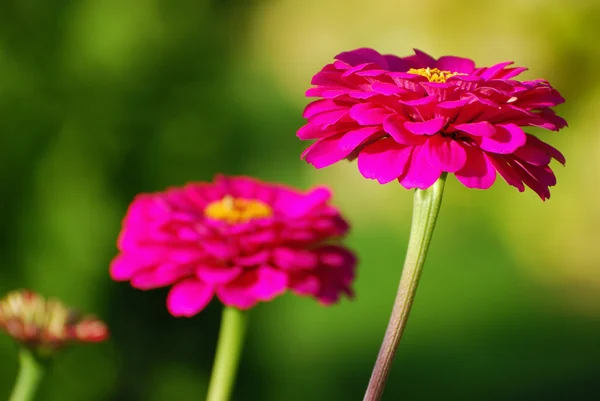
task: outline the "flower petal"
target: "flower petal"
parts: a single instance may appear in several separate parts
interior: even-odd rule
[[[521,146],[525,145],[527,138],[522,128],[514,124],[500,124],[496,126],[496,134],[491,137],[481,137],[479,143],[481,149],[494,153],[503,154],[509,154],[514,152]]]
[[[440,135],[434,135],[428,139],[424,147],[424,154],[427,158],[431,166],[442,171],[451,172],[455,172],[463,168],[467,160],[467,155],[465,150],[459,142],[450,138],[446,138]]]
[[[326,167],[343,159],[349,155],[354,149],[378,134],[382,130],[378,127],[365,127],[350,131],[344,134],[338,134],[328,138],[318,141],[305,150],[302,156],[309,163],[318,168]]]
[[[170,312],[173,316],[183,316],[190,317],[198,313],[205,308],[213,297],[214,293],[212,287],[196,279],[189,279],[174,285],[168,294],[167,305]]]
[[[153,267],[152,269],[138,272],[131,278],[131,285],[132,287],[144,290],[158,288],[170,285],[181,280],[181,279],[191,277],[194,273],[194,269],[193,265],[183,265],[171,263],[166,263]]]
[[[440,70],[442,70],[460,73],[470,73],[474,71],[475,67],[475,62],[471,59],[452,56],[443,56],[438,59],[434,66]]]
[[[414,134],[419,135],[432,135],[440,131],[444,126],[446,122],[446,119],[442,117],[437,117],[430,120],[421,122],[415,122],[407,121],[404,123],[404,127]]]
[[[333,100],[329,99],[321,99],[310,102],[305,108],[302,116],[307,119],[308,119],[318,114],[330,111],[335,110],[347,109],[348,107],[340,105]]]
[[[262,301],[269,301],[285,292],[288,284],[288,278],[286,273],[269,266],[262,266],[258,268],[258,282],[252,287],[252,292],[256,298]]]
[[[532,135],[528,134],[527,137],[527,143],[543,151],[549,155],[560,163],[564,165],[566,162],[564,155],[559,151],[555,148],[548,144],[542,141],[538,138]]]
[[[383,122],[383,127],[386,133],[388,133],[397,143],[405,145],[419,145],[425,143],[426,137],[420,135],[416,135],[411,132],[405,128],[404,124],[406,120],[396,114],[392,114],[385,118]]]
[[[349,115],[353,119],[361,125],[371,125],[382,124],[385,117],[391,113],[390,111],[375,104],[371,103],[360,103],[353,106],[350,110]]]
[[[523,192],[525,188],[522,180],[519,175],[509,163],[505,160],[505,156],[501,155],[491,154],[486,154],[486,156],[492,164],[496,170],[505,181],[510,185],[517,188],[519,192]]]
[[[471,135],[482,137],[491,137],[496,133],[496,129],[494,125],[486,121],[480,121],[482,122],[469,123],[453,125],[451,133],[454,129],[465,132]]]
[[[486,189],[492,186],[496,178],[496,171],[490,161],[487,159],[482,151],[472,146],[464,146],[467,153],[467,161],[464,167],[455,173],[455,175],[459,181],[469,188]]]
[[[318,258],[316,254],[309,250],[299,249],[295,249],[287,247],[280,247],[273,250],[273,263],[278,267],[284,270],[309,269],[315,268],[318,262]]]
[[[380,184],[384,184],[396,179],[404,173],[413,148],[409,146],[402,145],[395,142],[393,138],[385,138],[367,146],[361,150],[358,159],[358,166],[359,170],[364,177],[370,179],[376,179]]]
[[[409,189],[413,188],[426,189],[430,187],[440,176],[442,172],[441,169],[434,167],[429,164],[424,146],[418,146],[413,148],[413,151],[409,162],[405,174],[399,178],[399,182],[406,188]]]
[[[121,253],[112,260],[110,264],[110,275],[113,280],[122,281],[126,281],[130,279],[137,271],[145,269],[136,259],[136,258],[127,254]]]
[[[212,264],[202,264],[196,268],[196,276],[205,283],[212,285],[223,284],[231,281],[238,277],[242,272],[242,268],[238,266],[231,266]]]
[[[343,61],[349,65],[354,66],[365,63],[374,63],[378,65],[383,68],[388,68],[387,60],[378,52],[376,50],[369,48],[361,48],[341,53],[335,56],[335,59]]]

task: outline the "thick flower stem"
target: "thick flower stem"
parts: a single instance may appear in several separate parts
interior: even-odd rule
[[[425,260],[442,199],[446,175],[445,172],[433,186],[425,190],[416,189],[414,199],[413,216],[408,248],[398,290],[389,322],[363,401],[377,401],[381,400],[392,362],[405,327],[415,295],[420,276]]]
[[[247,317],[246,313],[237,309],[230,307],[225,307],[223,311],[222,320],[214,363],[209,385],[207,401],[228,401],[230,398],[238,369],[238,365],[246,331],[246,323]]]
[[[20,351],[19,360],[20,364],[19,368],[19,372],[11,395],[8,401],[33,401],[39,385],[44,375],[45,369],[44,363],[32,353],[32,351],[23,346]]]

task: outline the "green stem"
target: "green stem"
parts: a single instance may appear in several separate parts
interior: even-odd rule
[[[22,347],[20,351],[19,358],[20,362],[19,371],[13,390],[12,394],[8,401],[32,401],[34,398],[37,390],[45,371],[45,366],[28,348]]]
[[[214,364],[210,380],[207,401],[228,401],[232,391],[236,376],[241,352],[245,336],[247,316],[245,312],[229,307],[225,307],[223,311],[222,319]]]
[[[445,172],[433,186],[425,190],[415,190],[413,216],[408,248],[398,290],[389,322],[363,401],[379,401],[382,396],[394,356],[404,330],[412,305],[435,225],[442,199],[446,176]]]

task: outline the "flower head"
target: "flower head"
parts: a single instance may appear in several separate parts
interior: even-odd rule
[[[447,56],[436,59],[418,50],[413,56],[402,58],[391,55],[382,55],[374,50],[364,48],[339,54],[334,63],[325,66],[312,80],[313,87],[307,91],[307,96],[321,98],[307,105],[303,115],[309,121],[296,134],[301,140],[316,140],[301,156],[319,169],[342,160],[358,158],[358,168],[363,176],[383,184],[397,179],[405,188],[429,188],[444,172],[453,173],[461,183],[470,188],[487,189],[495,182],[497,172],[511,185],[522,191],[527,185],[543,199],[550,198],[549,187],[555,185],[556,179],[549,165],[551,158],[565,164],[564,156],[556,149],[523,130],[524,127],[537,127],[556,131],[566,126],[566,121],[554,113],[552,107],[565,101],[548,82],[542,80],[520,81],[513,79],[526,68],[507,67],[513,63],[506,62],[478,69],[471,59]]]
[[[272,300],[289,289],[297,294],[313,296],[323,304],[336,303],[342,294],[352,295],[351,286],[355,269],[355,257],[350,251],[334,242],[346,234],[349,228],[337,209],[329,204],[331,192],[324,188],[317,188],[305,193],[277,184],[262,182],[252,178],[217,176],[213,183],[191,183],[181,188],[170,188],[166,192],[138,195],[129,207],[118,242],[119,254],[112,262],[110,272],[113,280],[130,281],[133,287],[143,290],[172,285],[166,302],[169,310],[174,316],[191,316],[197,314],[216,296],[223,304],[246,310],[259,302]]]
[[[108,339],[108,330],[105,324],[93,316],[87,315],[83,316],[62,304],[59,300],[51,298],[47,299],[33,292],[25,290],[9,292],[0,302],[0,329],[4,331],[21,343],[41,353],[50,353],[66,345],[73,343],[100,342]]]

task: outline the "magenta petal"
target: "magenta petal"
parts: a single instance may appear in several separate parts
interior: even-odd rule
[[[463,168],[467,160],[467,155],[465,150],[460,143],[450,138],[446,138],[439,135],[434,135],[426,143],[424,147],[424,153],[432,167],[448,172],[455,172]]]
[[[318,114],[333,110],[346,109],[348,107],[340,106],[334,101],[330,99],[320,99],[310,103],[306,106],[302,116],[307,119],[312,117]]]
[[[503,70],[506,66],[513,64],[512,60],[507,62],[503,62],[490,67],[484,69],[483,73],[481,75],[484,79],[488,80],[494,78],[496,74]]]
[[[441,176],[442,170],[430,165],[426,153],[425,146],[419,146],[414,148],[405,173],[399,180],[404,187],[408,189],[415,188],[424,189],[428,188]]]
[[[353,106],[350,110],[349,115],[353,119],[361,125],[372,125],[381,124],[384,118],[392,112],[384,108],[378,106],[372,103],[360,103]]]
[[[398,71],[403,72],[407,71],[414,66],[413,65],[413,64],[406,60],[402,58],[398,57],[394,55],[383,55],[386,60],[388,64],[390,72],[391,71]]]
[[[280,194],[275,203],[277,209],[281,210],[281,213],[289,219],[295,219],[302,218],[314,210],[324,205],[328,201],[329,201],[332,195],[331,191],[326,187],[316,187],[306,194],[302,196],[298,196],[294,194],[284,193]]]
[[[516,160],[512,160],[511,165],[518,174],[525,184],[538,194],[543,201],[550,198],[549,186],[553,186],[556,182],[555,177],[551,169],[548,167],[543,168],[534,166],[527,163],[522,163]]]
[[[313,251],[301,249],[295,249],[284,247],[274,249],[273,254],[273,263],[278,267],[285,270],[306,269],[311,269],[317,266],[318,260],[318,256]]]
[[[555,148],[536,137],[528,134],[527,137],[527,142],[533,146],[545,152],[560,163],[564,165],[566,162],[564,155],[559,151]]]
[[[471,59],[452,56],[443,56],[436,61],[435,67],[443,71],[448,71],[462,73],[470,73],[474,71],[475,67],[475,62]]]
[[[242,267],[234,267],[222,265],[218,265],[202,264],[196,268],[196,276],[205,283],[213,285],[226,283],[231,281],[238,277],[242,272]]]
[[[135,258],[125,254],[119,254],[114,258],[110,264],[110,275],[113,280],[122,281],[126,281],[130,279],[137,271],[144,268],[137,262]]]
[[[523,192],[525,188],[522,180],[517,172],[507,162],[502,155],[488,154],[487,157],[501,177],[510,185],[517,188],[519,192]]]
[[[446,119],[442,117],[437,117],[430,120],[422,122],[413,122],[407,121],[404,123],[404,127],[414,134],[419,135],[432,135],[440,131],[444,126],[446,122]]]
[[[228,259],[234,256],[235,252],[234,248],[230,245],[221,240],[204,240],[201,244],[205,252],[217,259]]]
[[[263,264],[267,263],[270,258],[271,254],[270,250],[264,249],[249,255],[239,256],[233,260],[235,264],[244,267],[249,267]]]
[[[342,120],[347,120],[348,112],[348,108],[342,108],[340,109],[329,110],[315,115],[310,118],[310,122],[313,124],[321,127],[321,129],[325,129],[330,126],[334,125]]]
[[[290,289],[295,293],[302,296],[313,295],[317,294],[321,288],[321,283],[319,279],[313,275],[309,273],[303,272],[299,272],[301,273],[293,274],[290,283]]]
[[[424,136],[414,134],[405,128],[404,124],[406,120],[399,116],[395,114],[387,116],[383,122],[383,128],[397,143],[405,145],[419,145],[424,143],[426,139]]]
[[[374,63],[378,65],[383,68],[388,68],[387,60],[379,53],[373,49],[369,48],[361,48],[350,51],[341,53],[335,56],[335,59],[343,61],[349,65],[354,66],[365,63]]]
[[[307,162],[318,168],[322,168],[328,166],[341,160],[348,156],[352,151],[364,142],[368,141],[372,137],[381,131],[379,127],[365,127],[350,131],[344,134],[339,134],[332,137],[321,140],[312,145],[304,152],[303,156]]]
[[[482,137],[491,137],[496,133],[496,129],[494,125],[486,121],[471,123],[459,124],[455,125],[451,128],[461,131],[465,132],[471,135]]]
[[[496,178],[496,171],[490,161],[487,159],[482,151],[472,146],[464,146],[467,153],[467,163],[463,168],[455,173],[455,175],[460,182],[467,187],[470,188],[486,189],[492,186]]]
[[[415,56],[405,58],[407,59],[411,59],[413,57],[419,63],[419,67],[429,67],[434,68],[436,61],[433,57],[426,53],[418,49],[413,49],[414,53],[415,51]]]
[[[481,137],[480,144],[481,149],[494,153],[503,154],[509,154],[514,152],[526,143],[527,138],[522,128],[514,124],[500,124],[496,126],[496,134],[491,137]]]
[[[262,301],[269,301],[285,292],[288,285],[288,277],[286,273],[268,266],[262,266],[257,269],[258,281],[252,288],[252,292],[256,298]]]
[[[188,279],[173,286],[168,295],[167,302],[168,309],[173,316],[183,316],[190,317],[198,313],[208,305],[214,294],[213,290],[210,286],[195,279]]]
[[[347,155],[361,145],[371,139],[378,134],[383,132],[380,127],[376,126],[377,127],[367,127],[361,128],[347,132],[341,139],[339,142],[339,146]]]
[[[338,144],[341,138],[345,134],[341,133],[318,141],[309,146],[303,153],[301,157],[317,168],[324,168],[341,160],[347,156],[350,152],[346,153],[339,148]]]
[[[183,265],[168,263],[164,263],[147,270],[136,273],[131,279],[131,283],[132,287],[145,290],[150,289],[157,288],[170,285],[183,279],[194,275],[194,269],[192,265]]]
[[[296,136],[301,140],[321,139],[327,137],[336,132],[337,131],[325,130],[309,122],[297,130]]]
[[[358,166],[359,170],[364,177],[370,179],[376,179],[380,184],[384,184],[396,179],[403,174],[405,170],[412,151],[412,147],[398,144],[391,138],[385,138],[367,146],[359,152],[358,161]]]
[[[515,156],[533,165],[538,166],[547,166],[551,161],[552,157],[546,152],[542,149],[532,144],[529,140],[525,145],[517,149],[514,153]]]

